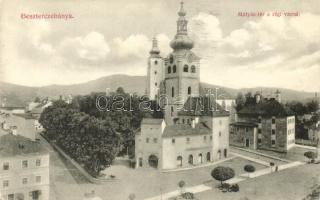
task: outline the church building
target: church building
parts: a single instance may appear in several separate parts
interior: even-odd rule
[[[173,50],[168,56],[164,58],[160,56],[160,51],[157,44],[157,40],[154,38],[148,61],[147,93],[150,99],[163,103],[164,113],[163,119],[149,118],[145,118],[142,120],[140,132],[136,134],[135,143],[136,168],[144,168],[153,167],[162,170],[167,170],[181,168],[188,168],[199,165],[211,163],[227,157],[229,150],[229,112],[224,109],[210,96],[200,97],[200,58],[191,50],[195,43],[189,38],[188,34],[186,14],[182,2],[181,7],[178,13],[177,28],[177,32],[170,45]]]

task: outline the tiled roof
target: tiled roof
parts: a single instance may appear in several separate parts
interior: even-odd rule
[[[166,138],[170,137],[189,136],[203,135],[207,135],[212,133],[211,129],[204,124],[204,123],[201,122],[194,127],[196,128],[192,128],[192,126],[188,124],[178,124],[167,126],[164,130],[162,137]]]
[[[23,156],[31,154],[44,154],[48,153],[44,147],[39,143],[31,140],[19,135],[7,134],[0,137],[0,156],[7,157],[17,156],[21,155]]]
[[[229,116],[229,112],[225,111],[220,105],[216,103],[214,99],[207,97],[189,97],[185,104],[184,105],[182,110],[178,112],[178,115],[185,116],[213,116],[211,117],[220,116]]]
[[[270,116],[281,117],[293,115],[291,111],[286,108],[280,103],[277,100],[273,99],[263,99],[258,103],[254,103],[246,105],[238,112],[239,116],[243,115],[248,116],[267,116],[272,117]]]

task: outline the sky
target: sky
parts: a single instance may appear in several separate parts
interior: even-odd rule
[[[0,0],[0,77],[1,81],[30,86],[43,86],[53,84],[71,84],[85,82],[112,74],[147,75],[147,61],[153,37],[158,37],[161,53],[164,57],[173,50],[168,46],[176,31],[177,12],[180,5],[180,0],[80,0],[76,1],[68,0]],[[198,0],[184,0],[184,6],[187,13],[189,35],[194,40],[195,46],[192,51],[201,57],[201,70],[200,75],[201,81],[227,87],[237,88],[262,86],[267,87],[277,87],[308,91],[320,91],[320,0],[314,0]],[[22,19],[20,14],[52,14],[72,14],[73,19]],[[264,12],[266,16],[244,17],[238,16],[238,12]],[[299,16],[284,16],[284,12],[298,12]],[[275,12],[280,12],[282,16],[271,16]]]

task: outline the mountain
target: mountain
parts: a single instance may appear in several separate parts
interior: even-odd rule
[[[66,85],[52,85],[40,87],[30,87],[13,84],[10,83],[0,82],[0,100],[3,101],[6,99],[7,105],[22,105],[35,99],[35,97],[51,97],[56,98],[62,95],[82,95],[89,94],[92,92],[105,92],[108,87],[111,92],[122,86],[126,92],[135,93],[140,95],[145,94],[146,82],[146,77],[144,76],[113,75],[104,77],[94,80],[78,84]],[[280,88],[271,88],[263,87],[249,88],[235,89],[206,83],[202,83],[202,88],[213,88],[213,92],[217,89],[219,95],[224,94],[223,96],[227,98],[235,97],[240,91],[244,94],[248,92],[254,93],[261,90],[263,95],[267,95],[273,93],[278,89],[281,91],[282,99],[285,101],[293,101],[291,100],[304,101],[314,97],[314,93]]]

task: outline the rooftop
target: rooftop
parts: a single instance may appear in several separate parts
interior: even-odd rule
[[[204,123],[201,122],[194,127],[196,128],[192,128],[192,126],[188,124],[177,124],[169,126],[167,126],[164,130],[162,137],[166,138],[171,137],[188,136],[207,135],[212,133],[211,129]]]
[[[248,127],[257,127],[258,125],[254,123],[246,122],[236,122],[234,123],[229,124],[232,125],[237,126]]]
[[[39,143],[19,135],[7,134],[0,137],[0,156],[5,157],[21,156],[37,154],[44,154],[48,153],[46,149]]]
[[[157,124],[161,125],[163,121],[163,119],[153,118],[143,118],[142,121],[141,125],[142,124]]]
[[[224,116],[229,116],[229,112],[225,111],[220,105],[216,103],[214,99],[209,97],[189,97],[185,104],[183,108],[178,114],[184,116],[209,116],[213,117]]]

